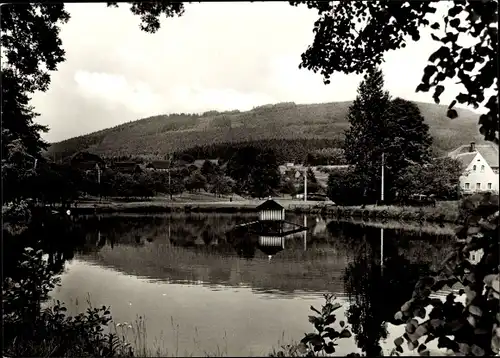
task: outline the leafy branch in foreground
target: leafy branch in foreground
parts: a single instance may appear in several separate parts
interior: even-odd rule
[[[464,216],[464,223],[457,232],[458,241],[454,249],[444,261],[442,269],[434,275],[422,278],[416,285],[412,298],[406,302],[396,314],[394,318],[402,324],[406,323],[404,335],[395,339],[394,354],[403,353],[402,345],[406,339],[409,351],[416,349],[420,355],[431,355],[426,345],[437,338],[439,348],[446,348],[458,355],[473,355],[478,356],[498,354],[500,349],[500,293],[498,223],[499,216],[497,195],[479,195],[463,201],[461,209]],[[458,295],[454,292],[449,293],[444,301],[438,298],[430,298],[431,293],[439,290],[446,286],[456,288],[460,287]],[[482,256],[477,263],[470,259],[470,252]],[[465,295],[465,304],[456,301],[457,297]],[[425,308],[430,308],[428,315]]]
[[[479,120],[480,130],[486,140],[499,144],[498,99],[498,48],[498,1],[494,0],[447,2],[448,10],[441,20],[436,13],[438,1],[328,1],[289,1],[294,6],[304,3],[310,8],[317,9],[319,17],[314,26],[315,37],[313,42],[302,55],[302,61],[298,68],[303,67],[323,75],[325,84],[330,83],[330,77],[334,72],[353,73],[359,74],[371,70],[382,63],[384,54],[389,51],[406,47],[409,38],[414,41],[419,41],[423,30],[429,31],[432,39],[441,45],[429,58],[421,82],[415,90],[426,92],[434,88],[433,100],[438,104],[445,89],[442,83],[448,79],[458,79],[465,89],[465,93],[459,93],[449,106],[447,116],[454,119],[459,115],[453,108],[456,103],[466,104],[477,108],[483,103],[489,113],[481,115]],[[486,100],[487,91],[492,91],[491,96]],[[470,45],[470,38],[475,43]]]
[[[318,315],[309,316],[309,322],[314,325],[316,332],[306,334],[299,344],[295,346],[287,346],[283,347],[284,351],[277,352],[275,356],[285,356],[285,351],[292,356],[306,356],[329,355],[335,353],[338,340],[344,338],[349,338],[353,335],[346,326],[345,321],[339,321],[340,332],[331,326],[336,322],[336,315],[333,313],[342,306],[340,303],[331,303],[334,297],[330,294],[324,295],[326,302],[322,307],[320,311],[311,305],[310,309]]]

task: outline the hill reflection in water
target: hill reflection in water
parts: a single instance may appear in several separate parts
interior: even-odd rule
[[[269,260],[268,254],[259,249],[257,234],[245,238],[231,239],[225,234],[237,225],[253,220],[251,215],[171,215],[166,216],[130,216],[125,219],[118,216],[82,218],[86,240],[85,249],[78,257],[86,261],[112,268],[126,274],[163,282],[192,283],[214,286],[251,287],[256,291],[290,294],[294,292],[344,292],[343,274],[348,264],[369,250],[374,259],[380,260],[380,228],[343,222],[330,222],[318,217],[308,217],[308,233],[297,233],[286,237],[285,246]],[[433,267],[448,251],[451,229],[436,228],[433,233],[421,229],[410,231],[395,229],[384,229],[384,253],[385,259],[395,255],[405,258],[411,263],[425,263]],[[288,221],[304,224],[303,216],[289,216]]]

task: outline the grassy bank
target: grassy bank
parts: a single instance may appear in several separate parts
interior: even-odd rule
[[[390,205],[384,206],[368,205],[364,207],[358,206],[297,206],[290,208],[295,212],[319,213],[326,216],[335,217],[340,220],[342,219],[367,220],[377,220],[386,221],[390,220],[441,223],[456,223],[459,217],[458,201],[449,201],[447,202],[438,202],[435,207],[429,206],[418,207],[408,206],[396,206]]]
[[[359,206],[339,206],[311,201],[306,202],[288,199],[284,200],[278,199],[285,209],[295,213],[318,214],[343,220],[347,219],[412,221],[416,222],[451,223],[456,223],[459,215],[458,202],[454,201],[444,202],[438,202],[435,207],[428,206],[422,207],[400,206],[384,206],[368,205],[363,208]],[[84,202],[80,202],[72,210],[74,214],[113,213],[170,213],[174,212],[197,213],[235,213],[256,212],[256,207],[263,201],[259,200],[209,201],[193,201],[158,199],[151,200],[133,201],[127,202],[112,200],[101,201],[97,200],[88,200]]]

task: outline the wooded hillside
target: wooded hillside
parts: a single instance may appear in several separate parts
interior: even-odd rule
[[[172,152],[178,152],[198,146],[213,146],[213,144],[264,141],[274,144],[286,153],[285,144],[290,147],[291,156],[303,155],[302,151],[298,154],[297,148],[311,142],[308,149],[318,149],[324,144],[329,147],[342,143],[344,130],[349,126],[346,117],[351,101],[316,104],[296,104],[292,102],[260,106],[246,112],[234,111],[221,112],[211,111],[200,114],[179,114],[161,115],[138,120],[107,129],[52,144],[47,153],[49,156],[61,159],[72,155],[79,151],[88,151],[105,157],[128,156],[146,156],[150,158],[161,158]],[[436,154],[441,154],[470,141],[482,142],[477,125],[477,114],[465,109],[458,109],[459,117],[453,121],[446,117],[446,106],[419,102],[417,103],[434,139],[433,148]],[[324,143],[316,139],[328,139]]]

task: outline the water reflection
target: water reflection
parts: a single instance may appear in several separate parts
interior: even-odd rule
[[[63,284],[53,296],[64,301],[79,298],[83,302],[88,292],[100,304],[111,305],[117,320],[133,320],[136,314],[150,315],[151,337],[158,337],[170,313],[191,327],[201,319],[206,326],[206,337],[213,338],[212,329],[222,336],[224,331],[239,330],[248,340],[235,338],[230,354],[249,354],[245,347],[250,339],[252,347],[276,344],[265,341],[268,336],[279,337],[284,330],[293,333],[291,339],[300,339],[303,333],[311,329],[307,321],[309,303],[301,300],[311,300],[317,307],[321,302],[321,293],[330,292],[349,301],[345,314],[353,327],[356,345],[370,355],[379,354],[381,340],[388,335],[387,324],[411,292],[417,279],[448,254],[452,236],[442,228],[423,227],[405,231],[397,227],[382,228],[369,224],[333,222],[317,216],[287,215],[290,222],[307,227],[308,231],[293,233],[274,246],[279,247],[270,261],[262,237],[255,233],[242,234],[237,241],[225,234],[237,225],[257,219],[250,215],[193,215],[174,214],[166,216],[97,216],[70,218],[56,217],[34,223],[31,232],[22,240],[9,240],[4,261],[4,269],[15,272],[15,245],[21,247],[27,243],[42,239],[43,250],[48,253],[55,272],[62,272],[67,261],[73,262],[63,275]],[[262,322],[244,321],[234,327],[236,321],[251,320],[249,311],[254,316],[262,316]],[[261,300],[276,301],[271,305]],[[227,305],[236,303],[228,312]],[[222,321],[215,316],[226,315]],[[5,260],[11,260],[11,265],[6,265]],[[160,318],[155,312],[163,312]],[[282,312],[278,318],[275,312]]]
[[[352,328],[358,347],[369,356],[381,356],[382,348],[379,341],[388,337],[387,323],[394,323],[394,314],[411,295],[414,287],[420,277],[429,273],[433,261],[429,258],[422,257],[419,263],[412,263],[400,253],[395,241],[384,242],[384,229],[380,229],[380,260],[377,260],[376,241],[365,242],[363,251],[358,253],[355,258],[346,268],[344,278],[346,292],[349,298],[350,305],[346,313],[348,322],[352,324]],[[387,256],[384,261],[384,251]]]

